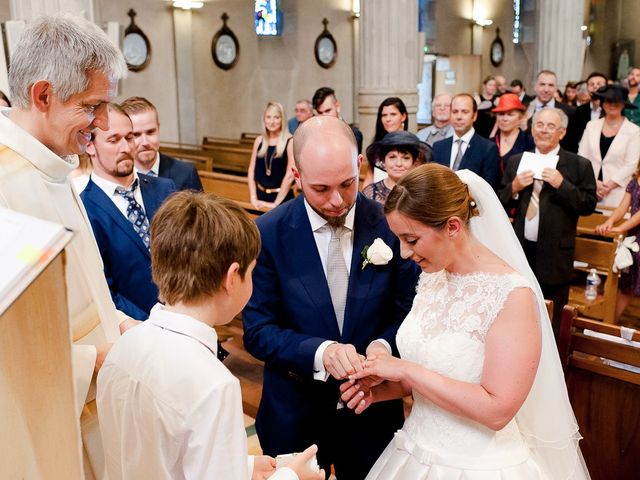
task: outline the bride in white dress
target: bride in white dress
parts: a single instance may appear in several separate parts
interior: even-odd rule
[[[402,360],[385,354],[367,358],[364,370],[342,386],[343,400],[359,414],[372,403],[413,394],[412,412],[367,476],[367,480],[435,480],[578,479],[589,478],[577,444],[580,438],[567,394],[549,320],[539,288],[505,214],[491,187],[476,175],[465,170],[457,173],[436,164],[427,164],[405,175],[389,196],[384,209],[391,229],[400,239],[402,256],[414,259],[423,269],[412,309],[397,333],[397,344]]]

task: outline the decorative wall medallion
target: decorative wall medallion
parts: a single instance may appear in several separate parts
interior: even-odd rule
[[[322,22],[324,26],[324,31],[320,34],[316,40],[314,50],[317,63],[322,67],[327,69],[333,66],[337,57],[337,45],[334,38],[328,30],[327,26],[329,22],[325,17]]]
[[[132,8],[127,13],[131,20],[129,25],[125,30],[123,44],[123,54],[127,63],[129,70],[137,72],[147,67],[151,57],[151,46],[147,37],[141,29],[136,24],[134,18],[137,14]]]
[[[490,60],[493,66],[495,67],[499,66],[502,62],[504,58],[504,45],[499,35],[501,30],[498,27],[496,30],[496,37],[491,44],[490,49]]]
[[[216,33],[213,38],[211,48],[212,57],[216,65],[223,70],[229,70],[236,64],[239,54],[239,44],[237,38],[231,29],[227,25],[227,21],[229,18],[225,11],[221,17],[223,25]]]

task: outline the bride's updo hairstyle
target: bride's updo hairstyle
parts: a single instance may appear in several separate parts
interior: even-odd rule
[[[479,214],[475,202],[469,193],[468,188],[452,170],[439,164],[429,163],[413,169],[403,176],[389,194],[384,206],[384,213],[387,214],[396,211],[429,227],[439,230],[444,227],[449,218],[456,216],[460,218],[464,224],[468,226],[470,218]]]

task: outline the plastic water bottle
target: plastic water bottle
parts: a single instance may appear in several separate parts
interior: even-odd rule
[[[588,301],[592,301],[596,299],[598,294],[598,287],[601,281],[599,277],[595,268],[592,268],[586,279],[585,297]]]

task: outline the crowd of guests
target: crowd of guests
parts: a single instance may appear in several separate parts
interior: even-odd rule
[[[624,115],[637,108],[639,69],[631,69],[627,87],[609,84],[601,73],[587,79],[592,99],[576,109],[555,99],[556,75],[546,70],[537,74],[534,98],[527,98],[521,82],[498,76],[485,79],[480,94],[437,95],[433,101],[434,125],[412,135],[406,106],[398,96],[385,99],[378,109],[375,137],[366,150],[367,175],[361,187],[362,133],[341,119],[339,101],[331,87],[318,88],[311,101],[298,101],[295,117],[286,123],[283,105],[271,101],[263,111],[263,130],[253,144],[248,179],[253,208],[271,210],[254,222],[235,203],[204,193],[194,167],[159,153],[160,121],[155,105],[141,96],[114,103],[115,83],[126,75],[125,59],[96,25],[67,16],[52,16],[28,25],[14,51],[9,79],[14,107],[0,110],[0,142],[4,147],[0,175],[1,205],[62,224],[76,232],[67,250],[67,293],[74,344],[74,370],[78,408],[97,399],[97,408],[80,408],[87,476],[117,478],[321,479],[333,469],[339,479],[463,478],[480,469],[490,477],[587,479],[579,458],[576,429],[542,296],[554,300],[553,328],[568,297],[578,216],[593,213],[597,202],[618,207],[599,232],[628,232],[640,225],[640,186],[636,175],[640,153],[640,128]],[[239,382],[221,362],[224,356],[213,326],[227,324],[242,310],[245,349],[264,363],[264,383],[255,426],[265,455],[248,458]],[[639,288],[637,263],[622,282],[627,296]],[[85,165],[73,187],[69,174],[79,166],[75,155],[85,155]],[[401,397],[414,395],[413,413],[405,420]],[[286,465],[276,463],[277,454],[301,452]],[[581,108],[589,120],[580,128],[576,116]],[[632,217],[616,226],[630,207]],[[292,183],[303,193],[294,198]]]

